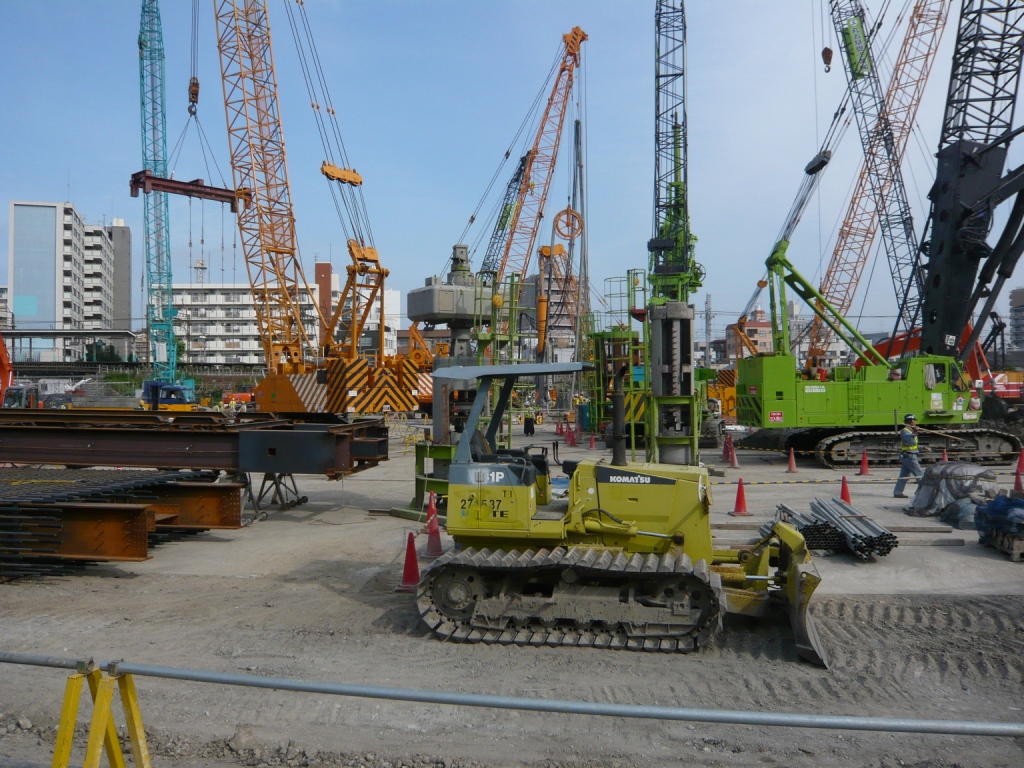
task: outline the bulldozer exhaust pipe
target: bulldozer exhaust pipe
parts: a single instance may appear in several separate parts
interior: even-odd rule
[[[611,466],[626,466],[625,407],[624,397],[623,380],[628,371],[628,367],[623,365],[617,372],[614,378],[612,400],[612,410],[613,414],[612,427],[612,455]]]

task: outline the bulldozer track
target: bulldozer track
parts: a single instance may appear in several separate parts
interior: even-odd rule
[[[1013,434],[990,429],[979,428],[949,430],[950,434],[958,440],[922,432],[918,437],[922,449],[937,452],[945,449],[951,461],[963,460],[978,464],[1000,464],[1015,460],[1021,451],[1021,440]],[[862,449],[867,448],[871,466],[886,465],[899,465],[900,459],[895,437],[891,432],[873,431],[868,430],[845,432],[827,437],[818,442],[815,448],[816,459],[824,466],[835,468],[857,466],[860,462]],[[985,440],[1002,443],[993,449],[982,448],[981,443]],[[837,451],[844,444],[855,444],[856,448]],[[970,440],[970,447],[962,444]]]
[[[458,642],[528,646],[571,646],[674,653],[687,653],[707,645],[721,628],[725,610],[720,575],[710,570],[703,559],[694,564],[687,555],[626,554],[620,551],[595,547],[557,547],[553,549],[510,551],[469,548],[447,553],[424,570],[417,592],[417,603],[422,620],[441,638]],[[557,574],[564,579],[567,571],[573,572],[569,580],[604,581],[659,580],[665,583],[687,581],[689,590],[700,586],[700,599],[707,602],[697,622],[691,625],[635,624],[608,626],[574,626],[561,620],[554,626],[546,626],[538,619],[515,623],[510,616],[504,617],[505,627],[480,626],[476,608],[457,618],[435,601],[434,588],[440,578],[456,579],[461,568],[501,581],[500,596],[506,596],[512,579]]]

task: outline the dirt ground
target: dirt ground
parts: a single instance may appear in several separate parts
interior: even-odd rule
[[[381,686],[660,706],[975,721],[1024,722],[1024,565],[978,545],[976,534],[904,516],[891,495],[895,470],[875,470],[869,478],[850,478],[855,506],[884,525],[934,525],[934,530],[899,534],[901,545],[887,557],[864,563],[846,555],[816,558],[823,580],[812,609],[832,666],[826,671],[798,662],[787,623],[728,619],[716,646],[688,656],[573,648],[466,646],[436,641],[420,625],[412,596],[396,592],[409,520],[369,515],[366,510],[407,503],[412,493],[412,456],[396,441],[388,464],[340,483],[299,478],[311,502],[238,531],[209,533],[160,546],[147,563],[96,566],[81,576],[25,579],[0,585],[0,649]],[[755,727],[520,712],[323,696],[140,678],[137,683],[155,766],[182,768],[219,765],[286,766],[621,766],[833,766],[866,767],[1015,766],[1024,764],[1024,740]],[[0,665],[0,768],[31,768],[50,764],[65,675],[62,670]],[[838,495],[839,473],[801,463],[798,476],[786,475],[782,456],[741,451],[741,468],[716,479],[713,519],[720,542],[740,541],[753,532],[729,529],[737,478],[743,476],[753,522],[768,519],[782,500],[801,510],[813,496]],[[546,426],[538,429],[537,442],[553,439]],[[562,449],[562,458],[595,453]]]

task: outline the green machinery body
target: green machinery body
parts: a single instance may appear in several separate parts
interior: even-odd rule
[[[890,379],[890,370],[880,366],[838,366],[828,370],[827,379],[809,378],[795,368],[794,359],[786,355],[766,355],[742,359],[738,363],[737,410],[740,423],[758,427],[780,428],[793,427],[891,428],[901,422],[905,413],[914,413],[922,426],[976,425],[981,411],[971,409],[971,392],[964,387],[959,373],[947,357],[923,356],[906,359],[894,370],[900,372],[897,380]]]
[[[893,364],[882,357],[786,259],[787,241],[780,241],[766,263],[768,268],[774,353],[739,359],[737,367],[737,422],[758,429],[757,446],[815,452],[820,463],[830,466],[858,464],[865,450],[873,463],[898,463],[900,446],[896,433],[906,413],[914,414],[923,430],[918,438],[925,456],[937,458],[943,450],[950,459],[985,463],[1014,460],[1022,449],[1019,437],[980,426],[980,400],[974,398],[954,358],[926,355],[903,358]],[[792,354],[786,309],[786,287],[794,291],[860,359],[859,365],[800,371]]]

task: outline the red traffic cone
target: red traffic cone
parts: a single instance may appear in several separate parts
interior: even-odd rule
[[[740,468],[738,461],[737,452],[735,446],[731,444],[730,449],[730,467],[736,469]]]
[[[405,561],[403,571],[402,581],[395,591],[398,592],[411,592],[415,591],[419,583],[420,577],[415,545],[415,536],[413,532],[409,532],[407,541]]]
[[[427,544],[425,554],[425,558],[435,559],[443,554],[437,514],[436,513],[428,518],[427,527]]]
[[[848,504],[852,504],[849,488],[846,476],[842,476],[842,480],[840,496],[841,500]]]
[[[428,497],[428,503],[426,517],[426,521],[428,525],[432,517],[436,519],[437,514],[436,493],[431,490]]]
[[[727,434],[725,440],[723,444],[722,459],[723,462],[727,462],[731,460],[730,459],[732,448],[732,438],[731,434]]]
[[[941,461],[943,462],[947,462],[949,461],[948,457],[947,450],[944,448],[942,452],[942,456]]]
[[[1021,453],[1019,457],[1016,469],[1016,473],[1024,473],[1024,448],[1022,448]]]
[[[595,441],[595,437],[592,433],[590,436],[589,443],[589,450],[595,450],[596,445]]]
[[[563,425],[560,420],[556,425],[555,435],[560,436],[564,436],[564,432]]]
[[[565,433],[564,439],[565,445],[571,447],[576,445],[575,436],[574,431],[567,429]]]
[[[741,477],[738,482],[737,492],[734,509],[730,514],[732,516],[749,516],[752,514],[748,512],[747,507],[743,482]]]
[[[1024,493],[1024,484],[1022,484],[1022,476],[1020,472],[1015,472],[1014,492]]]
[[[860,463],[860,469],[858,475],[862,476],[870,474],[868,464],[868,457],[867,450],[863,449],[861,458]]]
[[[789,454],[787,473],[797,473],[797,469],[795,463],[795,456],[794,449],[791,447]]]

